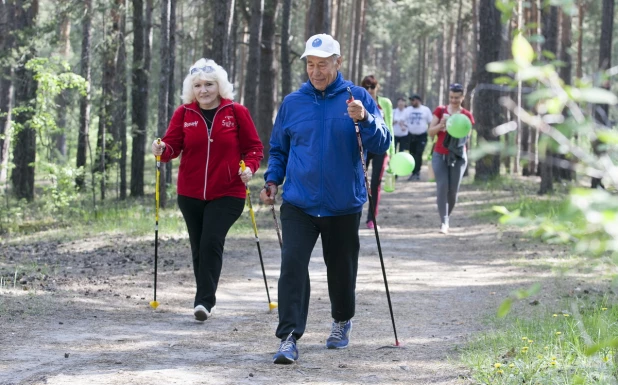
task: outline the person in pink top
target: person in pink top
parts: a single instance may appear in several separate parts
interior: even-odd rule
[[[467,165],[467,158],[465,145],[467,138],[457,139],[451,137],[446,131],[446,122],[449,116],[458,113],[466,115],[474,125],[474,116],[467,110],[461,106],[464,98],[463,87],[460,83],[450,84],[449,93],[449,105],[439,106],[434,110],[428,133],[431,138],[438,136],[432,156],[432,165],[436,180],[438,210],[441,222],[440,233],[447,234],[449,230],[449,217],[457,201],[457,197],[461,180]]]

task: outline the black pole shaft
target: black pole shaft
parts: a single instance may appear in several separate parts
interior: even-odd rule
[[[373,215],[374,223],[374,230],[381,266],[389,308],[395,339],[395,345],[399,346],[391,299],[388,284],[379,236],[377,220],[375,213],[373,200],[371,194],[370,185],[368,181],[367,168],[365,162],[359,123],[355,120],[355,130],[357,138],[359,151],[364,175],[364,179],[369,201],[369,209]],[[348,91],[350,95],[350,100],[353,100],[351,90],[348,86]]]
[[[271,205],[271,210],[273,217],[275,225],[276,232],[278,237],[279,245],[280,243],[280,248],[282,248],[282,239],[279,224],[277,219],[276,212],[274,205]]]
[[[271,302],[266,276],[264,265],[263,263],[261,250],[259,241],[256,235],[256,242],[262,271],[263,275],[264,282],[266,290],[267,298],[270,305]]]
[[[156,301],[157,287],[157,277],[158,257],[158,220],[156,221],[155,230],[155,250],[154,271],[154,301]]]
[[[251,201],[249,189],[247,184],[245,184],[247,195],[247,201],[249,208],[252,221],[257,248],[263,275],[263,278],[267,295],[268,302],[270,307],[271,300],[270,297],[263,260],[259,239],[257,230],[257,226],[253,209]]]

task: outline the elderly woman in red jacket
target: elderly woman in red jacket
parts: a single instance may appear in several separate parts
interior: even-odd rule
[[[263,156],[263,147],[249,112],[244,106],[233,102],[233,85],[228,81],[227,72],[212,60],[200,59],[191,67],[183,83],[182,99],[184,104],[177,108],[172,117],[166,133],[159,144],[155,139],[152,145],[153,155],[161,155],[161,161],[166,162],[181,155],[177,184],[178,204],[187,225],[191,248],[197,289],[194,302],[194,317],[201,322],[212,316],[216,303],[216,291],[221,271],[225,238],[230,228],[242,213],[246,196],[245,185],[257,169]],[[247,166],[244,172],[239,168],[239,161],[243,159]]]

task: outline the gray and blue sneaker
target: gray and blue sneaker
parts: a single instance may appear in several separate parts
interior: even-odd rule
[[[296,346],[296,340],[294,336],[290,333],[286,339],[281,341],[280,346],[277,353],[273,357],[273,362],[276,364],[291,364],[298,360],[299,355],[298,350]]]
[[[326,347],[329,349],[342,349],[347,347],[349,343],[350,334],[352,329],[352,320],[346,321],[334,321],[332,324],[332,328],[331,333],[326,342]]]

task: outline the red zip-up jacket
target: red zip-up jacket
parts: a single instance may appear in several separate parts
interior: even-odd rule
[[[160,159],[163,163],[182,155],[178,173],[177,194],[203,200],[212,200],[226,196],[246,198],[245,186],[238,173],[240,159],[255,173],[263,156],[263,147],[249,112],[246,107],[227,99],[223,99],[214,117],[211,135],[208,134],[207,125],[197,102],[182,105],[174,112],[166,133],[162,140],[167,145]]]

